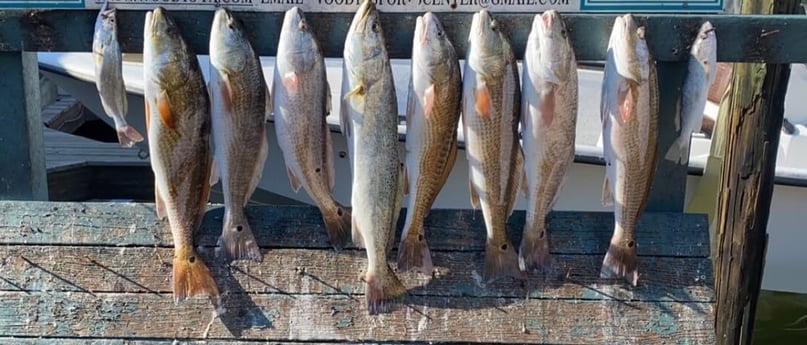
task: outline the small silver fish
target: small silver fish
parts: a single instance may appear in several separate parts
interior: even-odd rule
[[[676,130],[680,130],[679,136],[669,149],[665,155],[665,159],[684,165],[688,164],[691,134],[701,130],[705,106],[709,92],[715,80],[717,73],[716,60],[717,40],[714,27],[707,20],[701,27],[691,48],[687,75],[682,88],[682,104],[680,116],[675,118]]]
[[[118,40],[117,31],[116,8],[108,8],[108,0],[106,0],[99,12],[95,24],[92,46],[95,64],[96,85],[105,113],[114,120],[115,127],[120,145],[124,147],[132,147],[135,143],[143,141],[143,135],[125,121],[128,109],[126,91],[122,71],[122,55]]]

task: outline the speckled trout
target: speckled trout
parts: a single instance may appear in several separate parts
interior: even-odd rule
[[[351,145],[352,179],[352,236],[355,243],[366,248],[368,263],[365,279],[365,295],[369,315],[387,311],[393,305],[392,301],[407,291],[389,265],[387,258],[388,249],[391,245],[401,207],[403,183],[402,165],[398,153],[398,125],[397,103],[392,73],[378,11],[371,0],[365,0],[354,16],[349,29],[344,47],[344,77],[342,87],[342,110],[340,114],[342,129]]]

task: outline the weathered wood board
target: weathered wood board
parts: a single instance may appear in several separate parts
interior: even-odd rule
[[[641,278],[639,287],[632,288],[596,277],[614,224],[610,213],[556,212],[549,223],[554,267],[543,275],[533,274],[527,282],[502,281],[485,285],[481,279],[484,237],[481,212],[466,210],[434,210],[425,224],[436,268],[432,277],[409,272],[399,275],[410,292],[393,312],[369,317],[365,309],[361,273],[366,264],[364,251],[351,246],[338,252],[329,248],[318,210],[307,206],[271,206],[247,207],[247,213],[265,257],[263,262],[237,262],[227,265],[215,256],[215,243],[221,228],[222,206],[212,204],[197,238],[200,250],[225,296],[218,316],[208,299],[198,297],[175,306],[170,291],[171,235],[154,214],[153,205],[128,203],[50,203],[1,201],[0,212],[0,344],[7,340],[17,344],[131,344],[148,345],[179,339],[190,344],[230,344],[228,340],[282,342],[443,342],[593,344],[597,343],[710,344],[714,341],[712,276],[705,216],[673,213],[646,213],[638,230]],[[510,238],[517,243],[525,214],[516,211],[510,221]]]

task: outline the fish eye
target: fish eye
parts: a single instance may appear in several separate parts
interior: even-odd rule
[[[380,30],[380,26],[378,22],[373,22],[371,28],[373,32],[379,32]]]
[[[439,30],[437,32],[437,36],[440,37],[444,36],[443,35],[443,31]]]
[[[304,21],[300,21],[298,26],[300,30],[305,30],[307,26],[305,22]]]
[[[567,31],[564,29],[561,30],[561,35],[565,37],[567,35]]]

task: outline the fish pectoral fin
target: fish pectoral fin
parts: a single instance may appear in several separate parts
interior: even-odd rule
[[[607,175],[604,179],[602,195],[601,202],[604,207],[609,207],[613,206],[613,193],[611,189],[610,181]]]
[[[288,177],[292,190],[296,193],[299,191],[301,184],[298,179],[290,168],[287,167],[287,173]]]
[[[347,93],[345,94],[344,99],[344,100],[348,100],[353,97],[361,96],[365,96],[366,91],[363,84],[359,84],[356,86]]]
[[[295,92],[295,93],[299,91],[299,78],[296,72],[290,71],[283,75],[282,82],[285,88],[291,92]]]
[[[540,107],[542,122],[546,127],[551,126],[554,117],[555,105],[555,87],[551,85],[548,89],[543,92],[539,96],[541,100]]]
[[[490,118],[491,112],[491,96],[489,88],[484,84],[474,90],[475,96],[475,109],[479,116],[483,118]]]
[[[479,208],[478,207],[480,203],[479,198],[479,196],[473,184],[473,182],[470,177],[469,180],[469,189],[471,205],[473,209]]]
[[[437,89],[435,84],[431,84],[424,92],[424,98],[423,102],[424,106],[424,116],[428,119],[433,111],[435,100],[437,96]]]
[[[157,95],[157,109],[161,120],[163,124],[172,130],[176,130],[176,127],[170,102],[167,92],[164,90]]]
[[[629,84],[624,87],[619,89],[617,97],[618,105],[618,110],[621,118],[623,122],[627,122],[631,117],[635,111],[636,102],[635,95],[635,91],[633,86]]]

